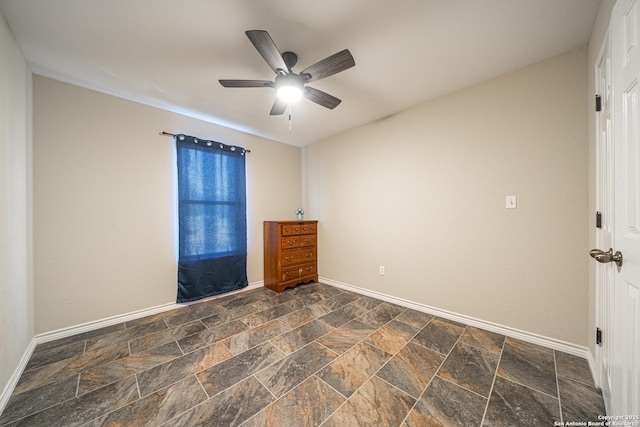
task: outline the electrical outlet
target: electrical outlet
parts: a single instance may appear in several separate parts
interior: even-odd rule
[[[379,274],[381,275],[385,275],[385,267],[382,265],[380,265],[379,268]]]
[[[506,198],[505,207],[508,209],[515,209],[517,206],[517,199],[516,195],[508,195],[510,196],[506,196]]]

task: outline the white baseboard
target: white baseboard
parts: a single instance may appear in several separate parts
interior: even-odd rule
[[[40,344],[95,330],[148,316],[175,309],[180,307],[184,304],[172,303],[165,304],[132,312],[101,319],[56,330],[39,334],[35,336],[36,344]]]
[[[87,332],[152,315],[197,303],[238,293],[264,286],[263,281],[253,283],[242,289],[188,303],[169,303],[149,308],[97,320],[56,330],[35,335],[27,348],[23,354],[19,364],[0,395],[0,414],[1,414],[9,400],[14,389],[28,362],[31,357],[36,345],[48,342],[82,333]]]
[[[35,338],[32,339],[24,353],[17,367],[0,395],[0,415],[3,412],[17,384],[19,379],[28,363],[34,350],[36,346]]]
[[[574,355],[588,360],[591,366],[590,353],[586,347],[580,346],[574,344],[505,326],[433,307],[390,295],[362,288],[323,277],[319,277],[319,281],[323,283],[402,306],[405,307],[476,327],[517,339]]]
[[[594,380],[595,385],[597,388],[601,388],[600,383],[599,376],[596,375],[597,372],[596,367],[596,363],[594,357],[594,355],[589,351],[587,351],[587,360],[592,377]]]
[[[264,281],[253,283],[242,289],[186,303],[169,303],[128,313],[118,315],[89,322],[36,335],[35,339],[37,344],[48,342],[82,333],[91,331],[121,323],[134,320],[156,314],[186,306],[242,292],[263,286]]]

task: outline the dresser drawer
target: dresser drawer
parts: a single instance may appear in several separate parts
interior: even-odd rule
[[[299,228],[300,228],[300,234],[316,234],[317,228],[317,224],[315,223],[309,223],[307,224],[301,224]]]
[[[317,230],[317,223],[302,223],[300,224],[283,224],[281,227],[281,232],[283,236],[287,236],[301,234],[315,234]]]
[[[299,243],[300,236],[296,235],[292,235],[294,236],[283,236],[281,239],[281,248],[283,249],[287,249],[296,248],[300,246]]]
[[[283,236],[281,239],[281,245],[282,249],[288,249],[300,247],[312,246],[316,246],[316,235],[310,235]]]
[[[281,280],[283,282],[307,276],[316,274],[316,263],[310,263],[291,267],[283,268],[282,271]]]
[[[295,235],[300,234],[300,228],[301,228],[300,224],[285,224],[287,225],[282,225],[281,232],[283,236]]]
[[[307,249],[287,251],[282,252],[281,264],[283,267],[286,266],[312,262],[316,261],[316,252],[314,248],[307,248]]]

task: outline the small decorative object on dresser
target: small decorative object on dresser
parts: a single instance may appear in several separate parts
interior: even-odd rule
[[[277,292],[283,292],[286,288],[296,286],[297,284],[318,281],[317,266],[317,221],[264,221],[264,286]]]

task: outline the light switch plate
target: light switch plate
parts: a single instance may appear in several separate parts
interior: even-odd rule
[[[506,197],[506,202],[505,207],[508,209],[515,209],[517,206],[517,200],[516,195],[509,195],[507,196]]]

